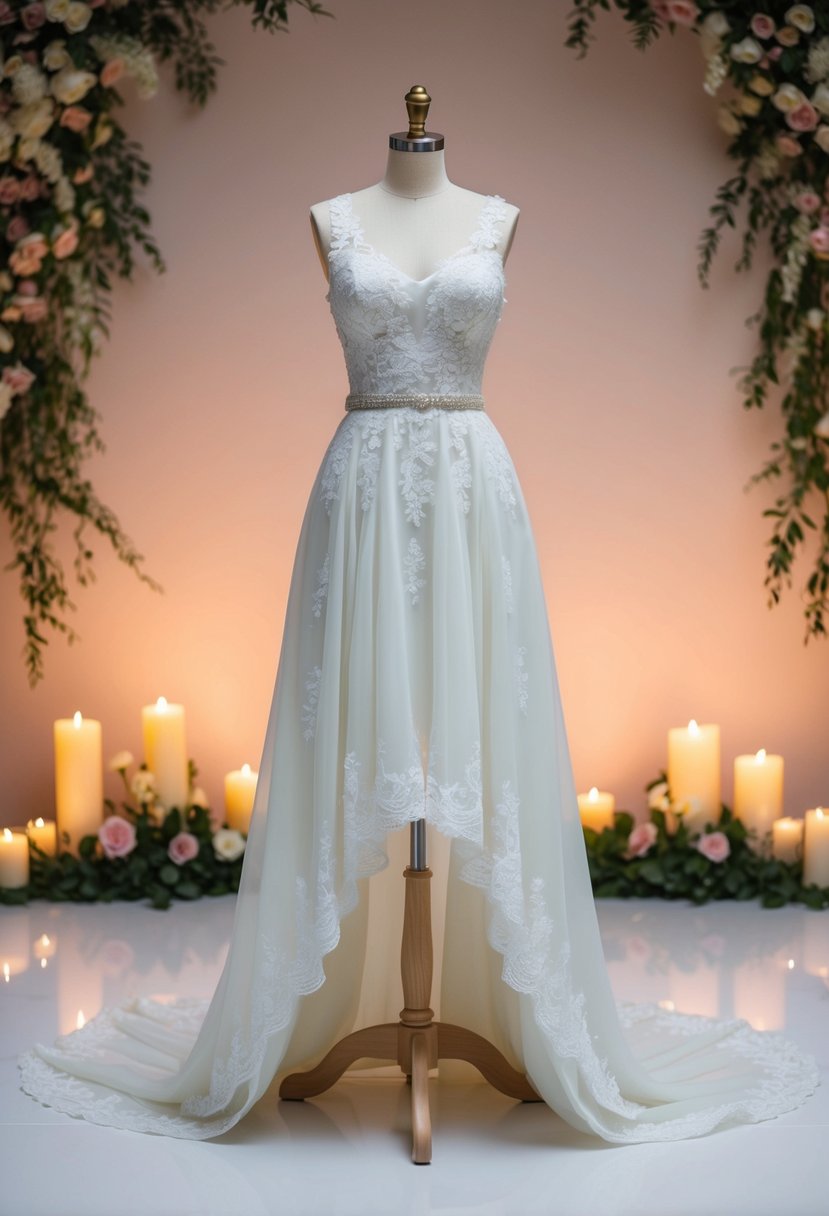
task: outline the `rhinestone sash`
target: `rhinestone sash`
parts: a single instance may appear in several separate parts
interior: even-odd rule
[[[395,407],[406,406],[424,410],[432,408],[459,409],[484,409],[484,397],[478,394],[433,394],[425,393],[403,394],[356,393],[347,395],[345,402],[345,410]]]

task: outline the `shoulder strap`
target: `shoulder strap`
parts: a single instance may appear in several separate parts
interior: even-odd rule
[[[353,243],[360,236],[360,228],[352,209],[350,194],[344,193],[329,200],[330,244],[330,253],[336,253]]]
[[[477,249],[495,249],[500,241],[500,227],[507,217],[506,201],[501,195],[488,195],[481,210],[477,226],[470,239],[470,244]]]

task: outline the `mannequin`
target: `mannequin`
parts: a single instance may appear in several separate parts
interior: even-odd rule
[[[429,276],[440,261],[449,256],[465,243],[483,203],[482,195],[454,184],[447,178],[442,136],[432,141],[440,146],[420,155],[390,145],[384,177],[380,182],[353,193],[354,209],[371,244],[412,280],[422,280]],[[312,233],[326,279],[329,271],[328,255],[331,239],[328,205],[327,201],[313,205],[310,210]],[[507,203],[508,218],[503,227],[501,258],[506,261],[516,231],[520,208]]]

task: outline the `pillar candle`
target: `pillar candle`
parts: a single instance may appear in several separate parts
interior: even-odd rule
[[[721,808],[720,743],[720,729],[718,725],[710,724],[699,725],[692,718],[687,727],[670,728],[668,735],[668,782],[672,803],[679,805],[691,801],[694,815],[694,828],[701,829],[706,821],[718,822]],[[688,814],[685,821],[691,826]]]
[[[772,825],[773,835],[773,855],[776,859],[790,863],[799,859],[802,849],[804,821],[796,818],[784,817],[775,820]]]
[[[101,722],[83,718],[79,711],[70,719],[58,719],[54,724],[55,782],[58,831],[70,836],[69,852],[77,853],[80,838],[97,833],[103,819],[103,776]]]
[[[829,887],[829,812],[820,807],[805,811],[803,880],[803,886],[815,884],[820,887]]]
[[[27,830],[28,839],[48,856],[54,856],[57,851],[57,826],[54,820],[44,820],[41,816],[36,819],[28,821]]]
[[[5,828],[0,839],[0,887],[9,888],[21,888],[27,886],[29,881],[29,848],[27,835]]]
[[[159,798],[166,809],[177,808],[182,811],[186,807],[189,793],[188,759],[186,746],[184,709],[181,704],[168,703],[164,697],[159,697],[155,705],[143,706],[142,713],[143,741],[145,762],[155,778],[155,787]]]
[[[614,824],[615,797],[610,793],[603,791],[599,791],[597,787],[592,787],[588,793],[578,795],[578,803],[582,826],[591,828],[600,833],[605,827],[613,828]]]
[[[751,843],[758,849],[766,833],[772,829],[772,823],[782,815],[783,803],[783,756],[767,754],[764,748],[753,755],[741,755],[736,757],[734,763],[734,813],[747,829],[756,829],[757,840]]]
[[[252,771],[249,764],[244,764],[240,770],[235,770],[225,775],[225,798],[226,820],[229,827],[245,834],[249,831],[249,827],[258,777],[258,773]]]

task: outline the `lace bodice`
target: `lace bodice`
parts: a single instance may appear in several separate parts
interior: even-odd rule
[[[434,272],[422,280],[412,279],[366,241],[359,221],[353,210],[351,193],[343,193],[330,201],[331,239],[329,254],[329,290],[326,296],[342,343],[351,393],[425,393],[480,394],[485,361],[504,303],[504,266],[498,248],[501,226],[507,215],[506,201],[499,195],[487,195],[468,243],[440,263]]]

